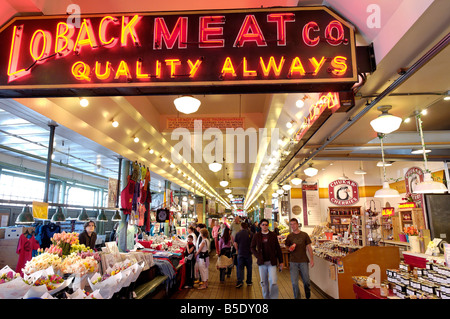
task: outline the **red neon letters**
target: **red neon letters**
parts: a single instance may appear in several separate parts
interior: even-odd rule
[[[248,14],[242,17],[241,25],[236,34],[225,36],[226,20],[225,15],[214,15],[196,16],[197,21],[188,16],[170,17],[152,17],[136,15],[117,17],[109,15],[96,19],[91,17],[83,18],[79,29],[63,21],[58,22],[54,30],[35,29],[29,36],[24,37],[24,26],[13,26],[7,73],[9,83],[30,74],[33,66],[55,59],[59,59],[77,54],[82,59],[100,48],[116,50],[122,47],[145,46],[154,51],[181,49],[192,47],[203,49],[252,47],[286,46],[292,41],[289,37],[299,37],[305,48],[319,46],[337,46],[346,44],[343,25],[337,19],[320,25],[314,21],[303,23],[293,32],[296,16],[293,12],[267,13],[263,19],[253,14]],[[250,79],[257,77],[274,77],[301,78],[307,76],[316,76],[326,69],[331,76],[342,77],[346,75],[348,70],[348,57],[337,55],[326,57],[309,54],[305,51],[302,56],[286,57],[281,55],[265,56],[226,57],[222,62],[220,72],[223,79],[235,78],[239,76]],[[105,58],[89,65],[83,61],[78,61],[72,64],[72,75],[79,81],[126,79],[148,80],[154,78],[159,79],[163,77],[174,78],[181,74],[190,78],[195,78],[201,68],[205,68],[203,59],[199,57],[192,59],[175,56],[152,58],[151,54],[144,62],[136,57],[131,61],[125,59],[113,62]],[[188,23],[198,23],[198,34],[189,34],[192,30]],[[153,19],[150,32],[143,23],[143,19]],[[271,39],[266,38],[270,33]],[[28,46],[28,51],[23,49]]]

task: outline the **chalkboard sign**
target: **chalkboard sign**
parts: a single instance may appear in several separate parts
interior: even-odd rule
[[[440,238],[447,242],[450,242],[450,194],[425,194],[424,198],[431,234],[432,239],[436,238]]]

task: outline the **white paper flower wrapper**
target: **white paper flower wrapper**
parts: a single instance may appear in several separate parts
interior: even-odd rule
[[[91,293],[92,294],[86,295],[87,294],[83,291],[84,290],[78,289],[72,294],[70,294],[66,293],[67,298],[70,299],[103,299],[102,295],[100,294],[99,290],[96,290]]]
[[[104,280],[98,283],[95,284],[91,283],[97,279],[97,278],[102,276],[98,273],[94,274],[92,278],[88,278],[88,282],[90,286],[92,291],[99,290],[100,294],[106,299],[110,299],[114,293],[120,290],[122,286],[118,286],[122,278],[122,275],[119,271],[119,273],[113,276],[111,276]]]
[[[24,282],[22,277],[20,277],[8,282],[0,285],[0,299],[19,299],[23,298],[26,293],[27,293],[31,286],[27,284]]]
[[[23,299],[39,298],[46,293],[48,293],[48,291],[45,285],[41,285],[43,286],[28,286],[30,287],[26,294],[23,297]]]

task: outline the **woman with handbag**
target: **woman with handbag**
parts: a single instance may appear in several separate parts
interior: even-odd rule
[[[219,252],[220,250],[219,259],[220,257],[221,256],[225,256],[229,258],[232,258],[231,245],[231,238],[230,229],[227,227],[224,228],[223,235],[219,241]],[[225,267],[221,267],[219,268],[220,274],[220,282],[223,283],[225,279],[225,273],[229,279],[230,275],[231,277],[232,263],[231,266]]]
[[[202,238],[201,242],[196,253],[196,258],[198,255],[198,267],[203,284],[202,283],[197,289],[206,289],[208,286],[208,280],[209,270],[208,272],[209,264],[209,234],[207,228],[201,228],[200,231],[200,235]]]

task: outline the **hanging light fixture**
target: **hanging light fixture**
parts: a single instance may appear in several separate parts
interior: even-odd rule
[[[398,129],[402,122],[401,118],[388,113],[388,112],[393,106],[387,105],[383,106],[379,106],[377,109],[382,112],[378,117],[370,122],[370,124],[374,130],[378,133],[388,134]]]
[[[422,148],[419,149],[413,149],[411,150],[411,154],[423,154],[425,151],[425,153],[429,153],[432,151],[428,149],[423,150]]]
[[[229,188],[225,189],[225,191],[226,194],[231,194],[232,192],[233,191]]]
[[[89,221],[89,217],[87,213],[85,208],[83,208],[77,219],[79,221],[84,221],[82,222]]]
[[[390,197],[388,198],[394,197],[398,197],[400,196],[397,190],[390,188],[388,181],[387,183],[385,166],[384,164],[383,166],[383,187],[375,192],[374,197],[378,198],[382,197],[383,198]],[[384,134],[378,134],[381,144],[382,159],[383,165],[384,163],[384,151],[383,142]]]
[[[209,169],[214,172],[217,172],[221,170],[222,166],[222,164],[221,163],[217,163],[215,159],[214,162],[209,164]]]
[[[96,221],[99,222],[107,222],[108,220],[106,215],[104,209],[100,209],[99,214],[98,213]]]
[[[273,198],[276,198],[280,195],[276,192],[274,192],[272,195]]]
[[[27,204],[22,210],[22,211],[18,216],[15,222],[15,224],[30,224],[34,223],[34,218],[30,210],[30,208]]]
[[[291,189],[291,185],[289,184],[285,184],[282,186],[283,190],[288,191]]]
[[[62,222],[66,220],[65,214],[63,212],[62,208],[59,206],[57,209],[56,213],[52,216],[51,221],[54,222]]]
[[[174,100],[174,103],[177,110],[182,113],[186,114],[190,114],[195,112],[198,110],[201,103],[199,100],[191,96],[182,96]]]
[[[290,181],[293,185],[297,186],[301,184],[302,183],[302,179],[300,179],[296,174],[295,177]]]
[[[121,221],[121,216],[119,210],[116,210],[114,215],[111,220],[114,221]]]
[[[359,169],[355,170],[354,173],[354,174],[359,175],[363,175],[368,173],[362,169],[362,162],[361,160]]]
[[[279,188],[275,191],[280,195],[284,194],[284,190],[281,188]]]
[[[424,194],[441,193],[446,193],[448,190],[446,186],[442,183],[433,180],[431,174],[431,173],[428,169],[427,162],[427,158],[425,150],[425,146],[423,134],[422,125],[421,114],[418,112],[416,112],[416,124],[418,128],[421,140],[424,162],[425,170],[424,177],[424,181],[417,184],[412,193]]]
[[[308,168],[304,170],[304,172],[307,176],[311,177],[315,176],[318,172],[318,169],[317,169],[311,166],[314,164],[310,163],[309,162],[309,166]]]

